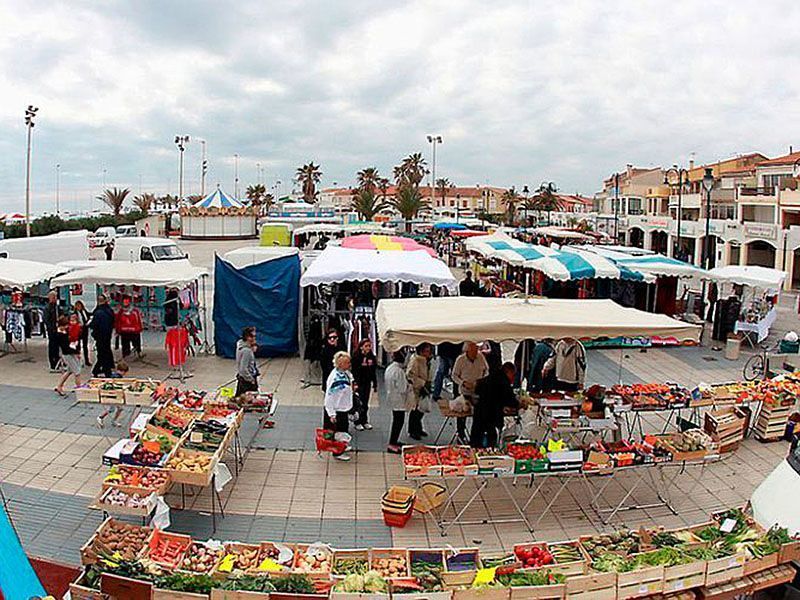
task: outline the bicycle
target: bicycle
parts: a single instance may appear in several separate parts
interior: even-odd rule
[[[760,378],[764,379],[768,377],[769,352],[775,350],[778,346],[769,346],[765,344],[759,344],[760,352],[751,356],[746,362],[742,370],[743,378],[747,381],[753,381]]]

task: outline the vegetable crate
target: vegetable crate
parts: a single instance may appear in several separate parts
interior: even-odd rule
[[[153,588],[152,600],[208,600],[208,594],[203,594],[180,591],[170,590],[157,588]]]
[[[705,584],[707,564],[707,561],[696,561],[688,564],[665,567],[664,572],[663,594],[667,594],[684,591],[692,588],[701,587]]]
[[[325,452],[331,452],[337,454],[343,453],[347,447],[347,443],[343,441],[339,441],[335,440],[335,432],[331,430],[327,430],[320,428],[318,428],[315,435],[316,449],[318,453]]]
[[[453,590],[453,600],[508,600],[510,597],[510,590],[507,588],[487,588],[479,589],[468,588],[464,589],[457,589]]]
[[[559,600],[565,598],[566,594],[566,585],[562,583],[558,584],[535,586],[518,586],[510,588],[510,600]]]
[[[165,567],[175,569],[180,563],[184,554],[191,544],[191,536],[165,532],[159,529],[155,529],[148,543],[148,558],[158,564]]]
[[[571,599],[588,600],[617,600],[617,573],[590,573],[585,575],[568,577],[565,583],[567,597]]]
[[[486,474],[509,475],[514,473],[514,459],[506,455],[488,455],[486,456],[478,455],[477,460],[479,474]]]
[[[270,593],[263,592],[243,591],[239,590],[233,591],[215,588],[211,590],[210,600],[266,600],[270,597]]]
[[[617,574],[617,594],[619,598],[635,598],[659,594],[663,592],[664,570],[664,566],[655,566],[653,567],[647,567],[630,572]]]
[[[352,565],[359,563],[363,565],[363,570],[369,570],[369,551],[365,549],[336,549],[334,552],[332,566],[332,576],[336,579],[344,578],[349,573],[344,567],[349,564]]]
[[[193,460],[199,457],[210,457],[210,462],[207,469],[200,471],[193,471],[182,469],[176,469],[173,462],[168,463],[167,469],[171,477],[173,482],[199,486],[208,486],[211,481],[215,467],[219,461],[219,454],[210,454],[188,449],[182,448],[178,445],[173,452],[173,459],[177,461],[179,453],[184,457]]]
[[[100,394],[98,389],[87,386],[89,385],[85,385],[75,389],[76,399],[77,402],[95,403],[100,403]]]
[[[419,445],[402,447],[402,455],[405,472],[406,477],[436,477],[441,476],[443,472],[443,468],[439,461],[437,452],[439,448],[435,446]]]
[[[548,543],[548,548],[553,556],[555,563],[549,566],[550,570],[556,573],[561,573],[568,576],[577,575],[582,575],[586,573],[586,561],[578,543],[574,541],[565,541],[563,542],[552,542]],[[561,549],[568,550],[573,549],[568,555],[566,552],[560,552]]]
[[[309,547],[309,544],[298,544],[295,549],[293,571],[303,573],[313,580],[317,580],[321,579],[328,580],[330,579],[332,561],[333,559],[333,554],[332,550],[329,550],[325,553],[327,557],[326,566],[319,570],[302,570],[300,567],[300,562],[306,554]]]
[[[706,580],[705,587],[710,587],[737,579],[743,578],[744,574],[745,555],[743,552],[734,555],[708,561],[707,565]]]
[[[474,476],[478,474],[478,466],[474,451],[470,446],[447,446],[438,448],[437,453],[438,459],[441,465],[443,476]]]
[[[445,553],[445,570],[442,574],[442,579],[446,587],[453,588],[460,586],[471,585],[474,580],[478,570],[480,568],[479,553],[477,548],[469,548],[467,549],[459,549]]]
[[[370,564],[370,568],[380,572],[388,579],[410,577],[408,551],[404,549],[388,548],[377,548],[371,550]],[[394,573],[389,570],[393,568],[397,569]],[[381,568],[381,565],[389,565],[385,568]]]
[[[113,504],[107,500],[109,495],[116,491],[122,492],[129,495],[137,494],[146,498],[154,493],[153,491],[138,487],[119,485],[112,485],[104,484],[101,492],[92,507],[100,509],[108,513],[123,515],[143,517],[149,515],[156,505],[151,497],[141,507],[132,507],[124,505]]]
[[[452,600],[452,591],[436,591],[432,592],[420,591],[414,591],[408,592],[408,587],[403,587],[402,583],[397,583],[390,581],[389,586],[391,597],[395,600]]]
[[[152,390],[138,391],[132,391],[127,388],[124,392],[124,396],[123,400],[125,405],[138,406],[150,406],[154,403]]]
[[[262,553],[261,546],[254,544],[245,544],[234,542],[229,542],[225,544],[225,555],[215,567],[215,572],[221,575],[226,575],[232,573],[241,573],[252,574],[263,573],[265,572],[256,570],[262,560]],[[232,561],[229,556],[234,556]]]
[[[391,594],[387,593],[351,593],[332,590],[329,596],[329,600],[389,600]]]

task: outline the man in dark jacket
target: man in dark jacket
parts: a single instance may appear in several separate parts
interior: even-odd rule
[[[114,370],[114,359],[111,340],[114,332],[115,315],[108,303],[108,299],[104,294],[100,294],[97,298],[97,305],[93,313],[90,327],[96,346],[97,361],[92,372],[93,376],[97,377],[102,373],[104,377],[111,377]]]
[[[465,273],[465,277],[459,284],[459,295],[464,296],[477,296],[477,286],[473,279],[471,270]]]
[[[476,387],[477,403],[474,408],[472,426],[470,438],[470,445],[475,448],[490,447],[496,447],[498,443],[499,431],[503,428],[504,412],[505,407],[518,408],[518,402],[512,387],[516,370],[513,363],[508,362],[503,364],[501,368],[492,370],[488,376],[480,380]]]
[[[44,323],[48,341],[48,358],[51,371],[55,371],[58,365],[60,357],[59,350],[59,343],[57,333],[58,327],[57,323],[60,312],[57,295],[55,291],[48,292],[48,301],[44,310]]]

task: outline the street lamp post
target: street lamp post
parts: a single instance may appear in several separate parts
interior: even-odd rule
[[[60,214],[60,164],[56,164],[56,195],[55,199],[56,209],[56,215],[59,216]]]
[[[705,228],[704,251],[704,256],[703,267],[707,270],[711,268],[710,228],[711,194],[715,181],[712,168],[706,168],[704,176],[702,180],[702,186],[706,193],[706,221]]]
[[[528,185],[524,185],[522,191],[524,198],[524,202],[523,206],[524,212],[525,227],[529,226],[528,225],[528,211],[529,193],[530,193]]]
[[[201,139],[195,138],[200,142],[201,146],[201,197],[205,197],[205,182],[208,169],[208,162],[206,152],[206,145],[207,143],[205,139]]]
[[[234,155],[234,195],[235,199],[239,200],[239,174],[238,170],[239,164],[239,157],[238,153]]]
[[[183,177],[184,165],[184,153],[186,145],[190,139],[188,135],[176,136],[174,141],[179,151],[179,202],[183,200],[184,193],[184,181]]]
[[[677,178],[678,203],[677,206],[677,238],[676,247],[680,253],[681,247],[681,230],[682,208],[682,190],[684,186],[689,183],[689,173],[686,169],[673,165],[674,166],[666,171],[664,177],[664,185],[672,186],[669,178],[673,173]]]
[[[431,193],[431,204],[433,205],[435,200],[434,195],[434,191],[436,184],[436,148],[437,144],[441,144],[443,140],[440,135],[427,135],[427,140],[432,146],[432,180],[430,189]]]
[[[615,226],[614,230],[615,236],[614,235],[615,244],[619,245],[619,229],[618,231],[619,219],[619,173],[615,173],[614,176],[614,220]]]
[[[38,111],[38,107],[34,107],[30,104],[25,111],[25,122],[27,130],[26,172],[26,212],[25,216],[26,228],[26,236],[30,237],[31,233],[30,224],[30,190],[31,166],[32,130],[35,124],[34,119]]]

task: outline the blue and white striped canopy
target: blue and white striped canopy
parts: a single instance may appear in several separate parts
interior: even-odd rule
[[[243,206],[241,202],[234,198],[227,195],[218,187],[215,191],[196,203],[193,205],[201,208],[239,208]]]
[[[685,262],[659,254],[653,253],[634,255],[600,246],[582,246],[581,251],[594,253],[609,259],[617,264],[652,276],[681,277],[701,277],[707,274],[706,270]]]
[[[565,247],[559,250],[550,247],[526,244],[503,234],[497,234],[490,236],[482,236],[469,239],[465,243],[467,248],[489,258],[495,258],[517,266],[522,266],[540,271],[553,280],[564,281],[598,278],[622,279],[640,281],[645,279],[644,275],[623,265],[618,265],[606,258],[595,254]]]

